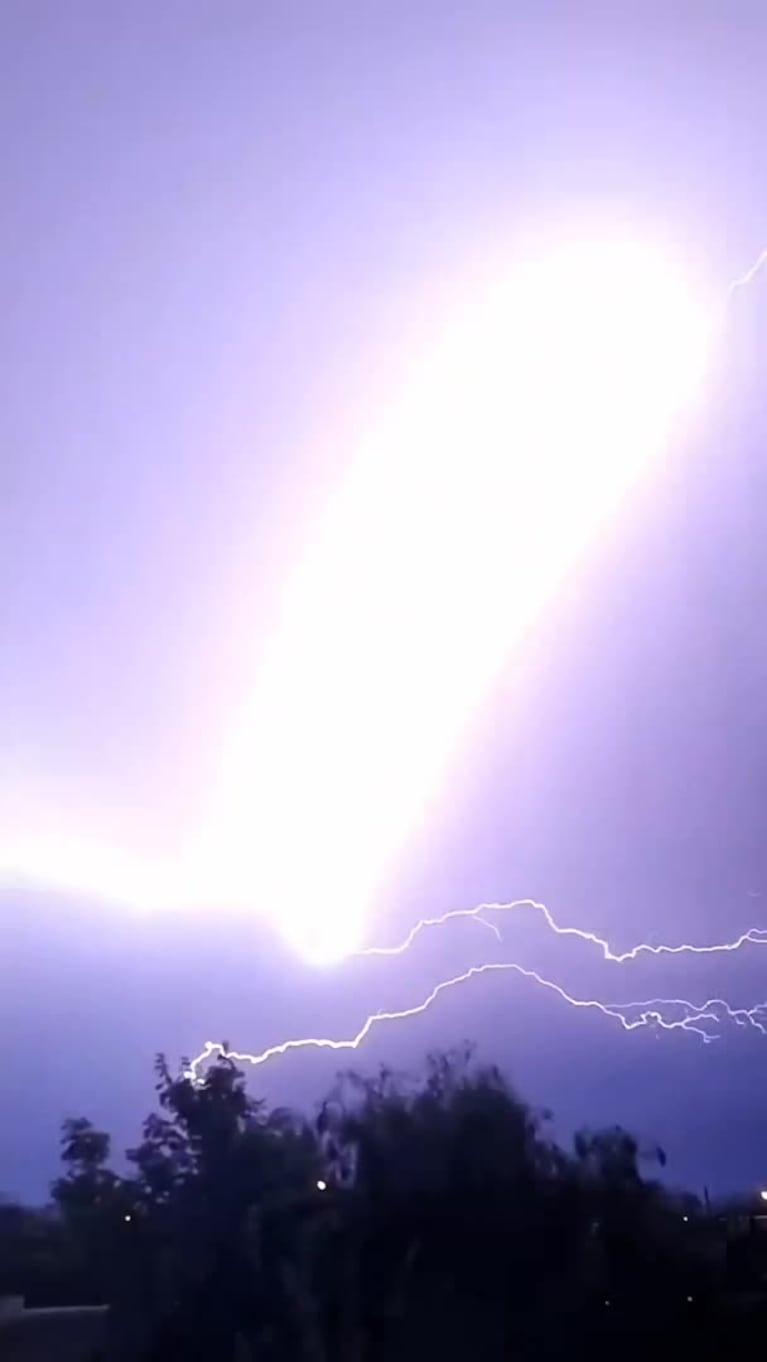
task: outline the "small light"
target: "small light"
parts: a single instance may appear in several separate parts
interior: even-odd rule
[[[124,1216],[124,1220],[126,1223],[131,1222],[132,1218],[131,1214],[127,1212]]]
[[[692,1303],[693,1301],[693,1297],[690,1295],[687,1296],[687,1301],[688,1303]]]
[[[683,1222],[688,1224],[689,1220],[689,1216],[685,1215],[683,1217]]]
[[[767,1201],[767,1189],[760,1190],[760,1197],[762,1201]]]
[[[318,1191],[323,1192],[327,1190],[327,1182],[323,1179],[317,1179],[316,1186]]]
[[[609,1307],[610,1305],[610,1300],[608,1299],[606,1299],[604,1303],[606,1307]]]

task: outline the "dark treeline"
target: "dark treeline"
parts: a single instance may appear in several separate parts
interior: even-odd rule
[[[149,1116],[123,1175],[110,1169],[110,1139],[82,1118],[63,1123],[63,1173],[53,1185],[53,1206],[45,1213],[0,1206],[0,1294],[24,1294],[29,1305],[106,1302],[110,1307],[110,1356],[154,1362],[379,1362],[437,1359],[563,1358],[582,1348],[593,1357],[671,1356],[683,1347],[700,1358],[744,1355],[745,1333],[762,1315],[758,1291],[747,1299],[728,1288],[721,1224],[693,1198],[671,1192],[657,1181],[662,1151],[644,1149],[622,1128],[579,1133],[568,1150],[548,1136],[548,1115],[524,1104],[496,1069],[477,1068],[468,1051],[430,1058],[417,1081],[382,1070],[373,1080],[347,1074],[312,1120],[254,1099],[234,1063],[222,1058],[197,1083],[172,1074],[162,1057],[157,1062],[158,1111]]]

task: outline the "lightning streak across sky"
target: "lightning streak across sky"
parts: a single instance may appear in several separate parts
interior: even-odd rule
[[[260,902],[299,953],[326,963],[345,956],[400,957],[425,933],[461,919],[476,922],[503,947],[502,924],[512,911],[536,913],[555,937],[581,940],[611,965],[628,965],[642,957],[725,954],[767,944],[767,928],[753,928],[722,944],[639,944],[620,952],[594,932],[560,924],[545,905],[533,900],[483,904],[420,920],[398,945],[360,948],[366,911],[399,850],[445,780],[463,733],[526,631],[662,452],[707,379],[719,320],[735,293],[751,285],[767,263],[767,248],[725,290],[722,308],[693,290],[661,252],[621,239],[554,243],[550,256],[538,249],[481,289],[407,373],[402,396],[362,445],[283,592],[283,609],[253,692],[226,747],[205,845],[172,883],[100,848],[76,842],[10,837],[0,848],[0,873],[90,891],[106,899],[184,900],[191,885],[203,885],[202,898],[234,907]],[[492,959],[442,980],[412,1006],[373,1012],[351,1038],[292,1038],[255,1053],[224,1051],[255,1066],[297,1049],[355,1050],[376,1026],[425,1013],[442,995],[479,976],[506,971],[533,982],[573,1008],[594,1010],[630,1032],[649,1026],[714,1040],[724,1022],[767,1034],[767,1002],[743,1009],[716,997],[700,1003],[677,997],[618,1003],[580,996],[516,961]],[[224,1047],[209,1041],[188,1069],[194,1077]],[[253,828],[259,831],[258,866],[254,871]]]
[[[731,281],[727,290],[726,299],[727,303],[736,292],[752,283],[767,263],[767,247],[765,247],[745,272]]]
[[[472,965],[461,973],[437,983],[423,999],[400,1010],[383,1010],[370,1014],[356,1033],[348,1038],[306,1037],[277,1043],[255,1053],[230,1050],[210,1040],[188,1069],[189,1076],[197,1078],[202,1068],[217,1055],[228,1054],[233,1060],[258,1066],[295,1049],[356,1050],[374,1028],[384,1023],[412,1018],[427,1011],[441,995],[479,976],[500,972],[512,972],[552,992],[573,1008],[594,1010],[619,1023],[626,1032],[653,1025],[660,1030],[693,1032],[706,1044],[715,1039],[723,1023],[752,1028],[767,1037],[767,1001],[748,1007],[735,1007],[719,997],[696,1003],[684,998],[658,998],[642,1001],[609,1003],[597,998],[577,997],[552,980],[516,962],[503,960]],[[697,944],[686,942],[676,944],[641,942],[621,952],[614,949],[607,940],[582,928],[561,925],[545,904],[529,899],[505,903],[483,903],[472,908],[450,910],[438,916],[420,919],[397,945],[368,947],[354,953],[358,956],[398,957],[409,951],[424,932],[464,918],[491,930],[500,944],[504,941],[497,917],[526,909],[540,916],[552,935],[577,939],[598,950],[606,963],[622,966],[643,957],[730,954],[747,947],[767,944],[767,929],[751,928],[726,942]],[[767,247],[745,272],[733,279],[725,292],[724,313],[736,292],[752,284],[767,262]]]
[[[399,1010],[381,1010],[369,1015],[354,1036],[338,1039],[310,1036],[275,1043],[258,1052],[237,1051],[208,1040],[200,1054],[189,1064],[187,1075],[196,1080],[206,1065],[218,1055],[257,1066],[295,1050],[320,1049],[338,1051],[357,1050],[373,1028],[387,1022],[410,1019],[427,1011],[443,993],[480,976],[509,971],[551,992],[572,1008],[592,1010],[618,1023],[627,1032],[653,1026],[664,1032],[683,1031],[697,1035],[706,1045],[717,1039],[723,1023],[752,1028],[767,1037],[767,1000],[747,1007],[734,1007],[722,998],[711,998],[699,1004],[684,998],[661,998],[609,1003],[600,999],[577,997],[538,971],[513,961],[488,961],[471,967],[435,985],[423,1000]],[[463,919],[489,926],[501,940],[500,929],[482,915],[488,912],[502,913],[527,908],[539,913],[553,934],[577,938],[599,949],[605,961],[620,965],[636,960],[642,954],[675,956],[685,953],[700,955],[735,952],[748,945],[767,945],[767,929],[754,928],[725,943],[697,945],[689,942],[675,945],[640,943],[625,952],[614,952],[604,938],[583,929],[559,926],[546,905],[530,899],[504,903],[484,903],[469,909],[448,910],[443,915],[418,921],[399,944],[388,947],[370,947],[357,952],[358,957],[400,956],[410,949],[421,932]]]
[[[376,946],[365,948],[355,954],[362,956],[388,956],[404,954],[422,932],[429,928],[441,926],[452,920],[466,919],[478,922],[494,931],[498,939],[503,940],[498,925],[484,918],[486,913],[503,914],[528,909],[542,916],[548,928],[557,936],[572,936],[598,947],[607,961],[622,963],[637,959],[641,954],[662,955],[696,954],[701,955],[733,952],[748,944],[767,944],[767,929],[750,928],[729,942],[709,944],[682,943],[673,945],[640,943],[623,952],[615,952],[607,940],[589,931],[576,927],[560,925],[546,905],[533,899],[523,899],[504,903],[496,902],[481,903],[472,908],[450,910],[438,916],[419,920],[400,943],[392,946]]]
[[[547,979],[538,972],[514,962],[500,961],[471,966],[462,973],[437,983],[423,1000],[407,1008],[391,1011],[380,1011],[369,1015],[355,1036],[348,1038],[309,1037],[282,1042],[268,1047],[259,1053],[239,1052],[214,1042],[207,1042],[202,1052],[189,1065],[188,1074],[196,1078],[202,1065],[218,1054],[257,1066],[293,1050],[311,1048],[339,1051],[356,1050],[374,1027],[382,1023],[411,1018],[423,1013],[445,992],[473,978],[496,972],[513,972],[557,994],[563,1001],[576,1008],[593,1009],[617,1021],[628,1031],[653,1023],[665,1030],[684,1030],[696,1032],[706,1043],[714,1039],[701,1025],[706,1021],[716,1022],[719,1016],[712,1008],[723,1008],[743,1024],[747,1017],[767,1036],[767,1030],[745,1010],[737,1015],[720,1000],[711,1000],[699,1006],[686,1001],[657,999],[623,1004],[606,1004],[596,999],[576,998],[555,982]],[[662,1010],[672,1006],[689,1010],[677,1020],[667,1020]]]

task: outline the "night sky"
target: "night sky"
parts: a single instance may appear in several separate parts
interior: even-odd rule
[[[423,0],[125,0],[9,0],[0,7],[0,298],[0,828],[80,828],[144,851],[179,847],[199,819],[228,714],[247,693],[264,619],[298,533],[344,460],[344,436],[380,390],[382,368],[421,291],[528,219],[619,210],[627,221],[661,223],[722,289],[767,246],[767,14],[759,0],[643,0],[636,4]],[[489,899],[544,899],[560,921],[597,931],[622,950],[638,942],[723,941],[767,922],[766,406],[760,367],[767,333],[767,280],[739,293],[728,318],[726,355],[690,430],[561,593],[491,696],[440,805],[408,845],[375,912],[374,939],[396,941],[416,919]],[[301,1034],[351,1035],[370,1012],[418,1002],[438,980],[494,953],[493,938],[467,921],[422,936],[407,958],[306,967],[258,923],[215,913],[149,914],[72,895],[0,887],[0,1191],[40,1198],[53,1171],[60,1118],[86,1112],[129,1144],[151,1102],[153,1054],[193,1055],[209,1037],[249,1050]],[[472,1038],[534,1101],[553,1108],[563,1136],[576,1123],[619,1120],[667,1150],[672,1178],[716,1191],[767,1180],[766,1038],[734,1027],[706,1047],[690,1034],[624,1031],[596,1013],[576,1011],[518,977],[475,979],[419,1018],[378,1029],[353,1060],[414,1065],[426,1049]],[[608,967],[583,943],[554,941],[523,911],[506,921],[504,955],[536,967],[580,997],[723,996],[740,1006],[767,998],[766,953],[681,958]],[[331,1081],[339,1058],[305,1051],[258,1070],[253,1082],[273,1099],[310,1105]]]

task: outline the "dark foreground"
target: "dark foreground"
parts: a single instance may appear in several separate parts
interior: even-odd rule
[[[174,1077],[160,1059],[157,1068],[158,1109],[144,1122],[142,1142],[128,1154],[128,1173],[112,1171],[109,1138],[84,1120],[65,1122],[61,1147],[66,1172],[53,1184],[53,1206],[43,1211],[0,1206],[0,1362],[318,1362],[388,1362],[517,1359],[680,1357],[744,1359],[767,1331],[767,1237],[755,1207],[729,1217],[661,1185],[653,1174],[666,1161],[660,1149],[643,1150],[622,1128],[581,1132],[568,1150],[548,1138],[546,1113],[531,1111],[495,1070],[475,1069],[469,1052],[431,1058],[416,1081],[382,1071],[373,1081],[346,1075],[312,1119],[265,1107],[247,1092],[243,1075],[226,1058],[212,1065],[201,1083]],[[88,1312],[60,1309],[85,1304],[107,1308]]]

